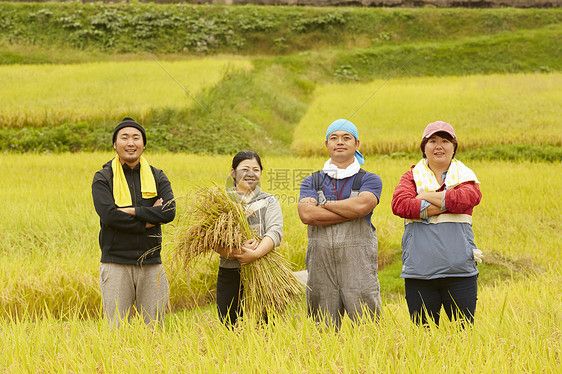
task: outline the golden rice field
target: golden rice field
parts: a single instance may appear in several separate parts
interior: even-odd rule
[[[321,328],[305,317],[302,307],[287,319],[261,327],[247,326],[233,332],[222,327],[213,312],[197,310],[187,313],[168,316],[164,332],[152,333],[137,322],[118,331],[110,332],[106,325],[95,320],[83,321],[73,317],[63,322],[51,316],[35,322],[0,319],[2,349],[0,357],[5,372],[99,372],[133,372],[260,373],[264,372],[287,373],[460,373],[470,372],[489,373],[557,373],[561,364],[562,338],[559,284],[561,280],[559,273],[549,272],[539,278],[523,282],[506,280],[494,287],[484,289],[480,292],[477,318],[474,328],[460,331],[453,324],[443,323],[440,328],[419,329],[408,321],[406,302],[401,301],[383,306],[384,317],[379,324],[367,323],[353,328],[347,319],[339,333]]]
[[[224,59],[214,58],[183,61],[160,61],[154,60],[127,62],[101,62],[66,65],[18,65],[0,66],[0,127],[19,128],[31,125],[38,126],[58,125],[67,121],[76,122],[95,119],[120,118],[126,115],[133,115],[142,122],[150,110],[157,108],[185,108],[193,105],[193,100],[190,95],[195,96],[204,89],[212,87],[222,79],[227,72],[237,69],[251,69],[251,63],[247,60],[232,58]],[[179,85],[187,89],[187,94]]]
[[[169,247],[174,228],[168,224],[164,232],[165,249],[163,255],[170,279],[172,311],[166,318],[164,331],[153,334],[136,321],[122,330],[111,332],[99,318],[101,301],[98,283],[99,249],[97,245],[98,220],[91,200],[90,187],[93,174],[112,156],[109,152],[53,155],[0,155],[0,193],[5,204],[0,211],[0,315],[1,345],[0,364],[4,372],[128,372],[132,371],[177,372],[346,372],[536,372],[555,373],[562,363],[562,258],[559,254],[562,231],[560,216],[562,205],[558,181],[562,179],[561,163],[468,162],[482,183],[483,200],[474,213],[475,242],[484,250],[486,264],[482,266],[476,322],[473,328],[461,331],[454,324],[446,323],[440,328],[419,329],[409,322],[406,304],[401,295],[389,291],[393,282],[399,282],[399,267],[391,265],[381,271],[383,298],[383,317],[379,325],[369,322],[353,329],[348,320],[339,333],[323,328],[306,318],[304,300],[297,303],[288,315],[272,324],[258,327],[249,324],[234,332],[228,331],[221,326],[211,302],[217,266],[216,258],[203,261],[189,274],[180,271],[170,262]],[[266,157],[262,158],[265,173],[262,188],[279,196],[285,219],[285,238],[280,251],[293,262],[295,270],[303,269],[306,233],[297,216],[298,181],[306,174],[321,167],[324,158]],[[231,156],[199,156],[180,154],[151,154],[149,148],[145,155],[150,162],[166,172],[177,196],[186,196],[197,187],[224,183],[229,171]],[[380,175],[384,184],[382,199],[375,211],[373,221],[378,230],[380,257],[389,260],[399,252],[403,224],[390,210],[391,193],[400,176],[417,160],[368,157],[364,168]],[[210,306],[194,307],[211,301]],[[503,268],[501,276],[493,274]]]
[[[3,372],[259,372],[397,372],[412,373],[453,372],[558,372],[562,361],[562,258],[559,253],[562,240],[560,181],[562,177],[561,163],[467,161],[482,183],[483,200],[474,213],[475,240],[486,256],[480,268],[479,298],[474,327],[460,332],[455,324],[444,323],[441,328],[418,328],[410,323],[399,274],[402,220],[392,215],[390,204],[391,194],[401,175],[418,160],[368,156],[365,168],[382,176],[384,193],[372,219],[378,231],[381,288],[383,295],[383,317],[379,324],[368,322],[354,328],[347,320],[340,332],[322,328],[306,317],[305,300],[300,300],[289,313],[272,324],[257,327],[250,322],[232,333],[220,324],[213,305],[218,257],[196,263],[189,275],[171,260],[174,223],[165,226],[163,256],[170,284],[170,308],[163,331],[154,334],[137,321],[118,331],[110,331],[100,316],[98,219],[93,207],[90,188],[93,175],[113,155],[109,153],[84,153],[76,154],[0,154],[0,194],[5,205],[0,210],[0,344],[0,367]],[[314,101],[294,132],[293,149],[305,157],[264,156],[263,189],[278,196],[284,213],[285,235],[280,251],[293,263],[294,270],[303,270],[307,230],[298,218],[296,206],[300,179],[323,166],[325,156],[323,145],[326,119],[351,118],[358,126],[364,154],[417,150],[422,130],[428,121],[440,119],[453,123],[462,147],[517,143],[561,145],[561,73],[459,77],[394,79],[369,83],[322,86],[316,89]],[[116,118],[128,113],[140,118],[154,107],[184,107],[194,104],[154,61],[69,65],[0,67],[0,124],[10,127],[93,118]],[[149,144],[145,157],[155,166],[164,169],[180,202],[180,213],[190,201],[187,197],[198,187],[224,184],[229,174],[231,156],[151,154]],[[164,67],[194,95],[217,83],[228,69],[250,69],[249,61],[212,59],[163,63]]]
[[[562,109],[562,73],[541,74],[540,73],[502,75],[498,74],[451,77],[396,78],[388,80],[377,80],[364,84],[335,84],[318,87],[314,94],[314,101],[295,129],[292,148],[299,155],[321,155],[325,130],[331,121],[340,118],[351,119],[358,127],[363,151],[368,154],[387,154],[395,152],[417,152],[423,129],[427,123],[442,120],[452,124],[459,138],[459,150],[506,144],[524,143],[562,146],[562,134],[560,120]]]

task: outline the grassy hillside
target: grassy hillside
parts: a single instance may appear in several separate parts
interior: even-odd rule
[[[124,53],[136,52],[197,54],[206,53],[264,54],[291,54],[299,51],[338,48],[363,48],[417,42],[441,42],[521,30],[537,30],[562,21],[562,9],[522,9],[414,9],[275,7],[243,6],[196,6],[183,4],[165,5],[134,3],[10,3],[0,2],[2,40],[13,46],[57,47],[57,49],[76,49]],[[39,62],[46,59],[32,49],[27,53],[14,47],[5,49],[0,62]]]
[[[164,5],[129,3],[108,4],[96,3],[2,3],[0,7],[0,62],[5,64],[32,63],[49,64],[43,71],[63,71],[61,78],[69,88],[60,98],[65,108],[55,113],[43,109],[47,102],[39,87],[27,97],[25,109],[15,98],[19,89],[11,76],[0,75],[0,86],[6,89],[0,96],[4,105],[0,128],[0,151],[47,152],[111,149],[111,145],[103,141],[123,112],[140,117],[150,133],[152,149],[204,153],[230,153],[239,148],[253,148],[265,154],[289,154],[294,130],[317,97],[316,87],[420,76],[458,76],[500,73],[559,72],[562,68],[562,10],[512,9],[477,10],[457,9],[398,9],[218,6]],[[131,68],[157,72],[150,79],[170,88],[168,93],[150,92],[150,100],[137,100],[127,107],[108,109],[98,102],[91,103],[90,98],[107,96],[106,86],[91,92],[83,90],[73,71],[80,75],[90,61],[99,61],[101,70],[114,70],[114,61],[131,64]],[[171,66],[176,61],[217,53],[221,60],[238,59],[224,54],[246,55],[254,67],[251,71],[230,71],[218,82],[206,79],[205,89],[197,90],[198,84],[188,79],[180,82],[194,94],[182,105],[168,104],[171,98],[186,94],[173,80],[182,75],[174,71],[174,77],[165,76],[157,64]],[[465,150],[474,152],[474,157],[510,158],[516,155],[546,160],[550,157],[538,154],[531,138],[516,143],[518,148],[482,150],[483,143],[473,143]],[[24,74],[27,68],[15,64],[9,71],[16,75]],[[333,119],[325,117],[314,125],[321,126]],[[119,79],[108,78],[108,88]],[[373,148],[366,152],[387,153]],[[489,116],[498,115],[491,106]],[[80,90],[81,95],[64,96]],[[23,131],[17,123],[26,123]]]

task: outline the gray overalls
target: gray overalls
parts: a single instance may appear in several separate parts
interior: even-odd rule
[[[320,321],[332,322],[337,328],[345,311],[355,323],[364,316],[372,319],[380,315],[381,307],[380,288],[377,276],[377,251],[378,247],[376,230],[362,217],[354,220],[328,226],[308,226],[308,248],[305,261],[308,270],[307,295],[307,302],[308,314],[314,316],[315,320]],[[366,171],[361,170],[354,178],[350,197],[356,197],[359,193],[362,178]],[[313,174],[314,187],[317,191],[319,199],[318,204],[326,201],[322,188],[319,172]]]

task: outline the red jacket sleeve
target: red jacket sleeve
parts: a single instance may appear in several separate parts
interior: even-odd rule
[[[482,196],[481,192],[477,183],[470,181],[472,182],[466,182],[446,191],[445,200],[445,207],[447,212],[455,214],[467,214],[472,215],[472,213],[474,206],[478,205],[481,200]]]
[[[416,187],[412,171],[408,171],[402,176],[398,185],[394,191],[391,204],[393,213],[400,217],[410,219],[419,219],[420,217],[421,199],[416,199],[417,193]]]

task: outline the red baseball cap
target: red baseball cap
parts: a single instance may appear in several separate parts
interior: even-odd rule
[[[422,139],[431,137],[434,134],[438,132],[445,132],[452,136],[454,140],[456,137],[453,127],[450,124],[443,121],[437,121],[431,123],[427,125],[424,131]]]

